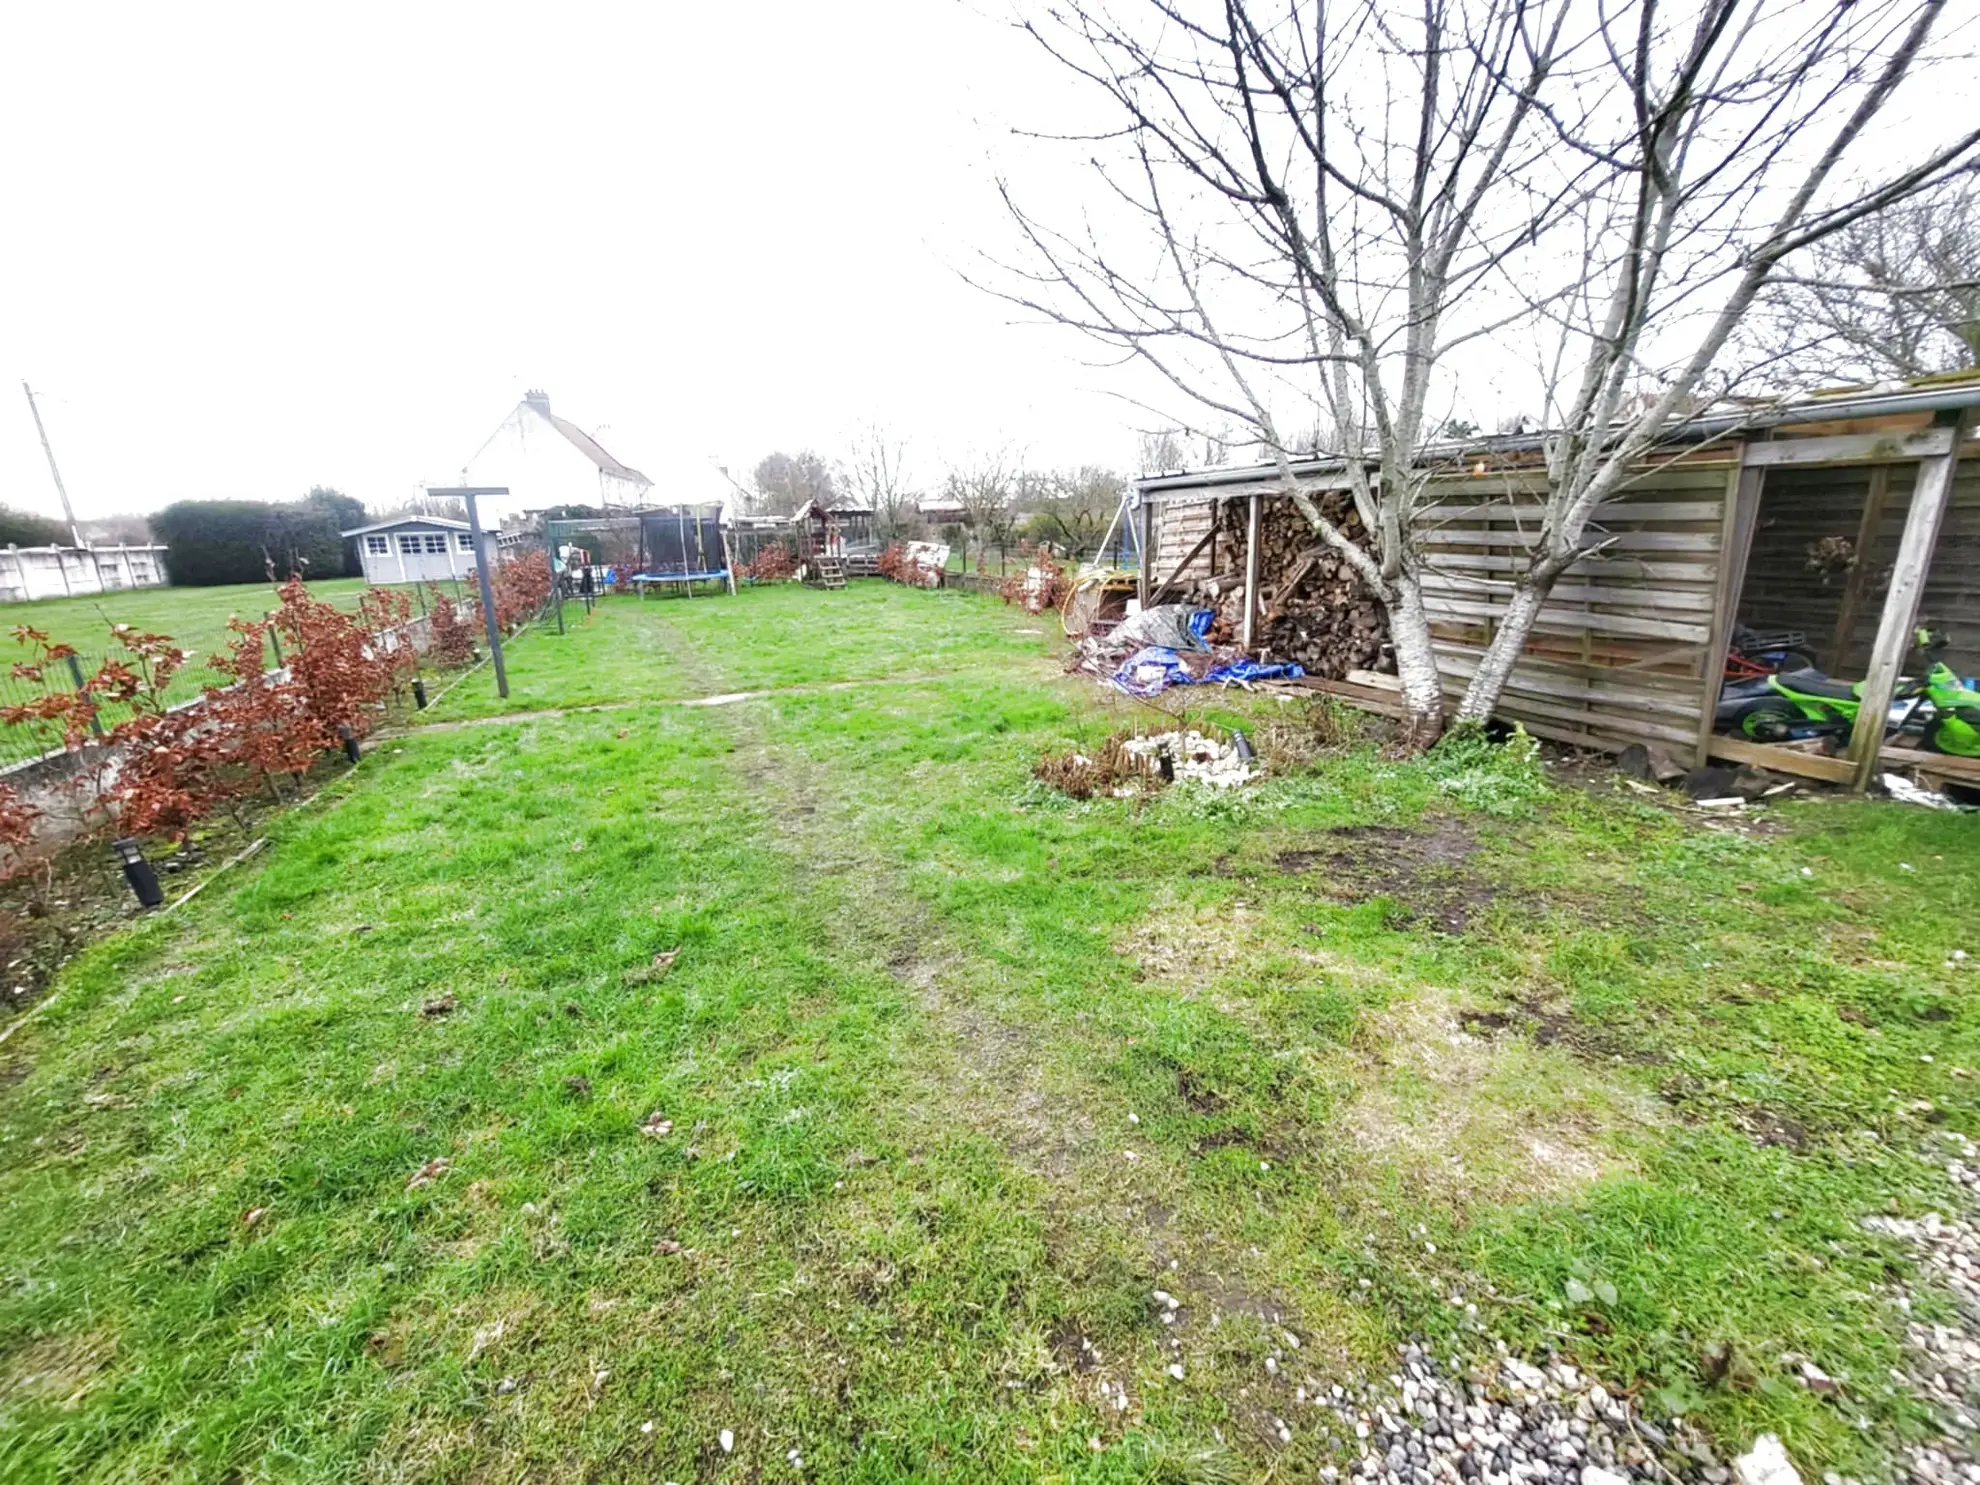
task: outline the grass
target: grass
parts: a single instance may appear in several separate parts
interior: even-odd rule
[[[171,704],[193,698],[214,678],[205,661],[225,647],[229,617],[265,615],[278,605],[272,589],[264,583],[197,588],[151,588],[65,598],[0,604],[0,631],[11,659],[0,665],[0,700],[26,700],[39,693],[32,685],[6,676],[5,664],[28,653],[11,642],[15,627],[34,627],[75,648],[86,676],[107,656],[124,657],[111,635],[112,623],[127,623],[141,630],[169,635],[195,655],[167,687],[166,698]],[[338,578],[312,582],[311,593],[353,612],[366,585],[361,578]],[[0,735],[0,762],[31,756],[39,749],[36,738]],[[66,674],[58,669],[57,680],[66,684]]]
[[[1907,1264],[1857,1219],[1951,1199],[1924,1150],[1935,1127],[1980,1134],[1980,1009],[1951,954],[1980,915],[1969,820],[1864,803],[1790,805],[1754,834],[1691,824],[1628,795],[1559,785],[1506,749],[1458,748],[1405,764],[1353,744],[1234,796],[1068,802],[1030,780],[1032,759],[1151,715],[1056,674],[1056,627],[974,597],[859,583],[843,594],[758,589],[735,600],[607,601],[589,624],[516,641],[507,703],[475,672],[417,728],[280,825],[255,867],[83,954],[38,1022],[0,1050],[0,1470],[10,1479],[798,1478],[877,1480],[1304,1478],[1346,1448],[1292,1389],[1377,1369],[1406,1335],[1482,1349],[1477,1323],[1535,1355],[1556,1347],[1738,1443],[1775,1428],[1804,1468],[1871,1472],[1923,1418],[1886,1380],[1900,1341],[1884,1285]],[[1296,732],[1298,708],[1213,697],[1190,720]],[[1799,1356],[1849,1381],[1834,1399],[1793,1385]],[[738,691],[768,693],[704,709],[665,703]],[[1728,1343],[1739,1361],[1714,1383],[1703,1356]],[[1184,1302],[1166,1326],[1153,1287]]]

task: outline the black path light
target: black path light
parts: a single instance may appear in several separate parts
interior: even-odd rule
[[[360,763],[362,755],[360,747],[352,726],[348,723],[339,723],[335,729],[345,755],[352,764]]]
[[[411,687],[417,710],[425,710],[428,705],[428,699],[425,684],[422,678],[415,677],[411,683]]]
[[[154,869],[143,855],[137,840],[132,837],[119,837],[111,844],[120,862],[126,880],[141,906],[147,909],[159,907],[163,902],[164,896]]]

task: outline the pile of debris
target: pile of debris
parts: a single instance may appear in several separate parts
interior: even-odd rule
[[[1299,664],[1308,675],[1340,680],[1351,670],[1390,671],[1385,611],[1343,555],[1323,543],[1289,500],[1267,500],[1260,509],[1260,574],[1261,620],[1254,634],[1258,659]],[[1215,609],[1220,624],[1212,636],[1242,634],[1247,503],[1233,500],[1223,509],[1221,536],[1227,536],[1236,555],[1233,572],[1214,575],[1197,584],[1203,601]],[[1345,491],[1317,496],[1323,514],[1358,543],[1366,545],[1365,530]]]
[[[1210,609],[1175,603],[1147,609],[1101,632],[1090,632],[1076,643],[1067,662],[1068,671],[1089,674],[1132,696],[1152,696],[1172,685],[1219,684],[1249,684],[1252,680],[1301,676],[1299,666],[1252,661],[1233,645],[1214,643],[1216,616]]]
[[[1042,755],[1033,767],[1034,776],[1071,797],[1081,799],[1096,797],[1129,798],[1154,792],[1177,780],[1201,783],[1213,789],[1230,789],[1251,782],[1262,771],[1244,734],[1235,732],[1224,742],[1192,730],[1154,733],[1116,732],[1091,754],[1074,751]]]

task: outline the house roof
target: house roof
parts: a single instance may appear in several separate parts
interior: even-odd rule
[[[807,501],[794,512],[790,519],[794,522],[806,519],[814,514],[839,515],[875,515],[873,507],[859,504],[851,501],[834,499],[823,502],[814,499]]]
[[[641,472],[617,460],[590,434],[569,421],[551,413],[548,396],[538,390],[525,395],[523,405],[539,415],[592,462],[602,473],[634,483],[651,486],[652,482]]]
[[[471,529],[467,522],[444,518],[417,516],[404,516],[355,528],[341,531],[339,536],[349,538],[412,526],[444,529],[458,531],[467,531]]]

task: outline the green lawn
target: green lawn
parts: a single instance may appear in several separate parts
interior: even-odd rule
[[[1935,1128],[1980,1134],[1980,1006],[1950,956],[1980,920],[1972,821],[1880,804],[1789,805],[1752,834],[1687,822],[1625,791],[1556,785],[1515,755],[1473,747],[1400,763],[1349,741],[1240,794],[1072,803],[1031,780],[1034,758],[1153,714],[1059,675],[1057,627],[980,597],[863,583],[831,595],[786,586],[704,601],[609,599],[588,624],[515,641],[509,711],[615,705],[502,722],[488,669],[275,830],[270,849],[173,916],[149,919],[84,953],[42,1016],[0,1049],[0,1474],[10,1481],[309,1479],[1301,1480],[1355,1456],[1296,1390],[1378,1373],[1410,1334],[1481,1352],[1488,1332],[1535,1356],[1556,1348],[1744,1445],[1755,1428],[1780,1430],[1803,1469],[1874,1473],[1922,1416],[1887,1380],[1901,1335],[1885,1286],[1909,1259],[1858,1224],[1866,1212],[1946,1210],[1953,1194],[1924,1151]],[[1210,697],[1192,721],[1243,721],[1282,758],[1314,725],[1300,705]],[[1833,1397],[1794,1384],[1794,1356],[1850,1381]],[[1729,1341],[1741,1363],[1714,1385],[1701,1358]]]
[[[20,626],[34,627],[75,648],[85,674],[92,673],[105,656],[123,657],[111,634],[112,623],[126,623],[143,630],[170,635],[195,656],[168,686],[167,700],[174,703],[195,697],[217,678],[207,667],[208,658],[225,647],[230,617],[261,617],[279,605],[273,590],[265,583],[198,588],[151,588],[69,598],[0,604],[0,700],[27,700],[37,689],[6,674],[9,666],[29,653],[13,641],[13,631]],[[367,585],[359,578],[339,578],[311,582],[311,593],[353,612]],[[37,750],[32,737],[0,735],[0,763]]]

